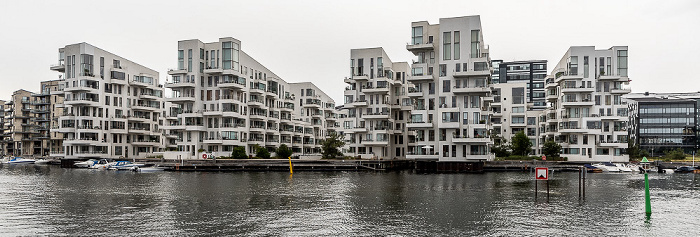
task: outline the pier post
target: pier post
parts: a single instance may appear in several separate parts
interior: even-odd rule
[[[582,195],[582,167],[579,167],[578,185],[578,189],[579,199],[581,199]]]
[[[291,156],[287,157],[289,158],[290,175],[293,174],[293,169],[292,165]]]

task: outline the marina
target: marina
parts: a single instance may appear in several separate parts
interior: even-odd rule
[[[653,214],[648,220],[644,214],[644,176],[634,172],[589,174],[586,180],[586,199],[579,199],[577,192],[578,179],[576,172],[553,172],[549,182],[551,192],[549,200],[534,197],[534,180],[531,172],[503,172],[426,174],[407,170],[375,172],[334,171],[326,172],[309,171],[293,173],[268,171],[256,172],[164,172],[146,173],[89,169],[65,169],[57,165],[1,164],[0,169],[0,193],[4,198],[0,202],[0,233],[11,235],[95,235],[239,235],[430,235],[436,233],[447,235],[594,235],[600,234],[642,236],[663,234],[673,236],[687,235],[686,230],[700,227],[696,210],[700,207],[699,195],[700,175],[689,173],[649,173]]]

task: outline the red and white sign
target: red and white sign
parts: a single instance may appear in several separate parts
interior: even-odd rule
[[[548,168],[542,167],[537,167],[539,168],[535,168],[536,181],[537,180],[548,180]]]

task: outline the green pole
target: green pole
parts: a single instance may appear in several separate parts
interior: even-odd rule
[[[645,173],[645,203],[646,215],[649,216],[651,215],[651,211],[650,196],[649,186],[648,175],[649,174]]]

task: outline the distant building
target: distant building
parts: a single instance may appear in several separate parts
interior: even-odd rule
[[[527,84],[525,94],[528,103],[532,103],[532,109],[537,110],[542,110],[546,108],[545,91],[544,85],[547,74],[547,60],[516,61],[510,62],[504,62],[501,60],[493,60],[492,63],[494,70],[492,77],[493,84],[525,82]]]
[[[631,138],[640,148],[656,156],[662,155],[667,151],[681,148],[685,153],[690,154],[698,150],[698,121],[700,114],[700,93],[635,93],[627,96],[630,113],[630,134]]]

